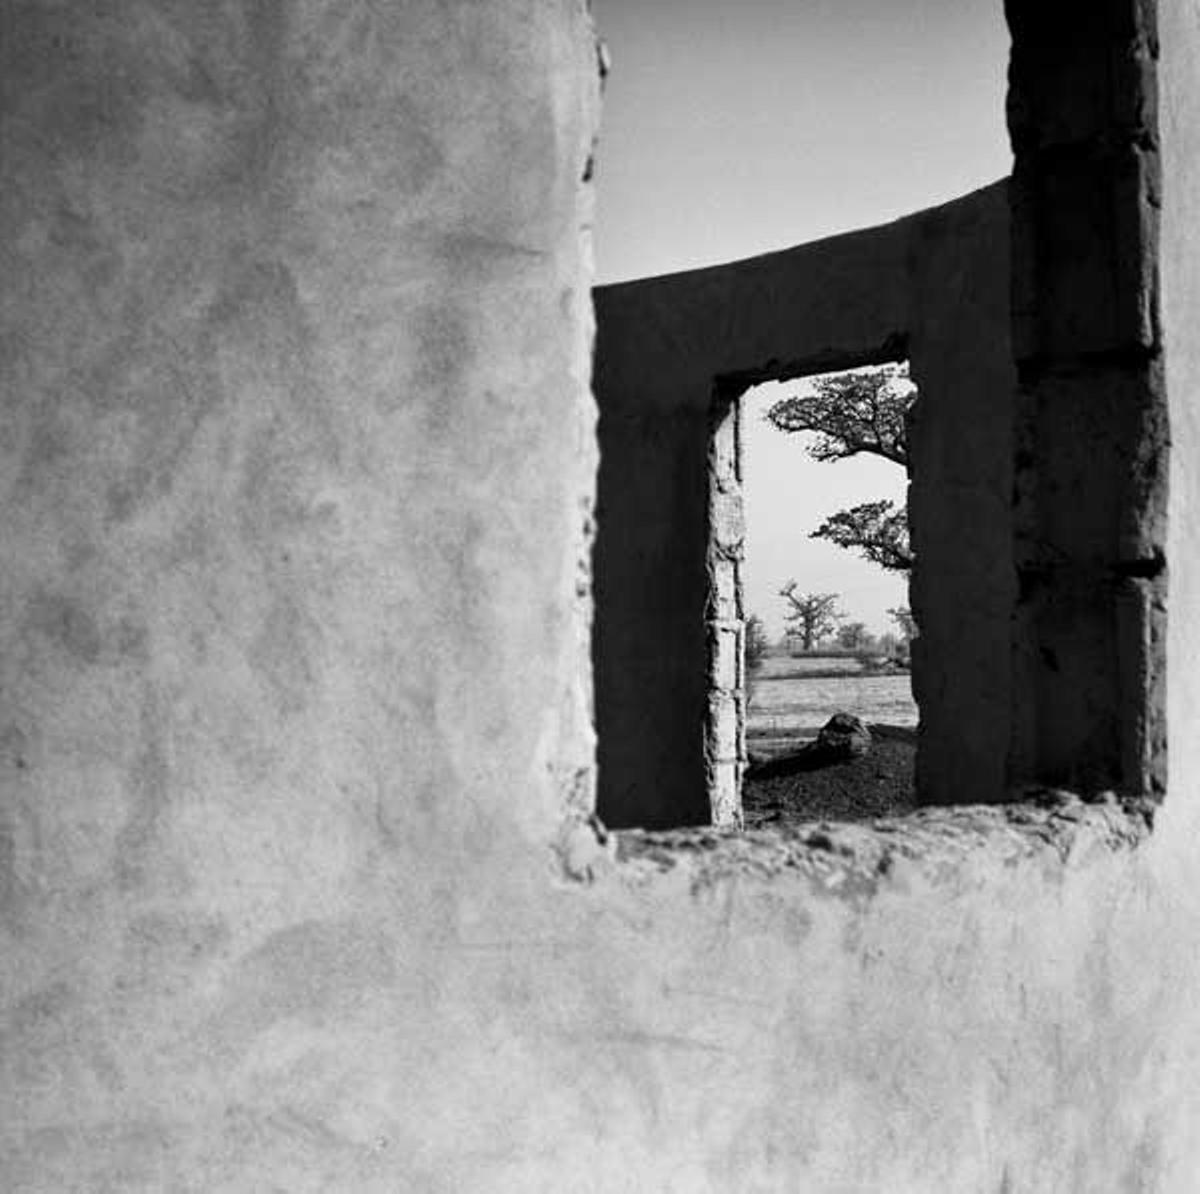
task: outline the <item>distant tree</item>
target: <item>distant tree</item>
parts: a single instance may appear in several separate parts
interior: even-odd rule
[[[748,673],[756,672],[761,666],[768,650],[768,640],[764,624],[760,618],[752,614],[746,621],[744,655],[745,667]]]
[[[837,625],[846,616],[837,609],[838,594],[818,593],[796,594],[796,581],[790,580],[779,592],[789,603],[790,609],[785,616],[790,631],[800,637],[804,651],[811,651],[817,643],[831,634]]]
[[[866,624],[861,622],[848,622],[838,628],[836,634],[839,645],[847,650],[856,651],[866,647],[870,637],[867,632]]]
[[[876,650],[879,655],[889,658],[895,657],[907,649],[902,643],[901,639],[895,634],[888,632],[879,636],[876,642]]]
[[[917,636],[918,630],[916,622],[909,607],[904,606],[887,609],[887,612],[897,626],[906,645],[910,643]]]
[[[817,377],[811,382],[811,393],[781,399],[770,407],[765,416],[774,427],[787,433],[815,433],[815,439],[806,449],[816,461],[829,462],[861,454],[874,455],[909,469],[907,418],[916,396],[908,383],[908,367],[902,365]],[[890,570],[909,571],[913,564],[906,507],[881,499],[830,515],[810,537],[825,539],[843,548],[859,551],[865,558]]]

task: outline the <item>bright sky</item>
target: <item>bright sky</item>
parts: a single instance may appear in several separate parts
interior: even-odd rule
[[[1011,166],[1003,112],[1008,44],[1000,0],[594,0],[596,20],[611,57],[597,165],[596,260],[600,283],[732,260],[885,221],[966,193],[1007,174]],[[901,470],[882,461],[860,459],[824,465],[807,460],[798,438],[771,430],[760,417],[767,401],[747,395],[747,603],[778,633],[785,605],[777,590],[791,577],[806,591],[840,592],[846,611],[878,633],[891,628],[885,608],[906,602],[903,582],[839,549],[806,538],[826,514],[857,502],[904,495]],[[776,390],[795,393],[797,382]]]
[[[782,434],[765,422],[765,412],[774,400],[800,391],[799,383],[767,383],[743,396],[746,536],[744,582],[748,611],[762,618],[772,639],[782,632],[788,604],[778,593],[787,581],[795,578],[801,592],[840,593],[839,605],[850,621],[864,621],[873,634],[896,630],[885,610],[907,604],[907,579],[822,540],[807,537],[830,514],[865,501],[889,498],[903,505],[908,480],[902,468],[879,458],[860,456],[832,463],[815,463],[804,453],[804,445],[813,437]]]

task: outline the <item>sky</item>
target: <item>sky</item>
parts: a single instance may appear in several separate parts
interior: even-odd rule
[[[879,223],[957,197],[1006,175],[1012,166],[1003,113],[1008,37],[998,0],[594,0],[595,19],[611,59],[597,156],[596,279],[604,283],[728,261]],[[838,548],[806,537],[828,513],[860,501],[903,496],[905,480],[898,467],[873,459],[821,464],[806,459],[800,438],[773,431],[760,416],[767,399],[746,396],[747,603],[777,634],[786,605],[777,590],[790,578],[804,591],[842,592],[844,610],[876,633],[892,628],[885,609],[906,602],[904,582]],[[802,383],[789,383],[775,393],[794,393]]]

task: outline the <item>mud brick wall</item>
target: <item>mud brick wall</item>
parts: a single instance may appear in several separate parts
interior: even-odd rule
[[[1106,0],[1095,5],[1008,3],[1013,40],[1008,115],[1015,157],[1012,188],[1014,354],[1020,378],[1016,410],[1017,616],[1013,780],[1161,795],[1165,781],[1165,527],[1168,439],[1157,262],[1161,179],[1155,81],[1158,40],[1154,5],[1133,0]]]

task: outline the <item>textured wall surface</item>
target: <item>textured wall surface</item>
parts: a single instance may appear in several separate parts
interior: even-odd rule
[[[1172,651],[1191,652],[1171,673],[1172,782],[1150,837],[1113,805],[926,811],[906,825],[745,837],[707,833],[597,840],[574,815],[589,805],[585,528],[593,479],[583,175],[596,113],[595,49],[582,4],[82,3],[5,6],[0,234],[5,422],[0,445],[0,1186],[6,1193],[187,1192],[805,1191],[1193,1192],[1200,1167],[1200,896],[1197,885],[1195,546],[1200,440],[1194,404],[1196,94],[1199,35],[1190,5],[1169,6],[1163,88],[1164,328],[1176,442],[1172,471]]]
[[[741,827],[741,781],[747,762],[745,729],[747,693],[745,658],[746,629],[742,573],[746,529],[743,505],[744,456],[743,447],[743,412],[739,398],[728,399],[716,394],[710,414],[707,491],[708,503],[704,521],[709,531],[706,558],[706,646],[708,669],[707,709],[704,736],[705,787],[710,802],[709,824]]]
[[[1008,7],[1013,38],[1008,113],[1014,156],[1012,200],[1014,356],[1020,379],[1015,405],[1016,560],[1019,578],[1014,667],[1017,675],[1012,762],[1014,777],[1090,789],[1161,795],[1165,777],[1164,662],[1167,399],[1164,386],[1159,308],[1158,229],[1162,189],[1157,121],[1155,5],[1134,0],[1052,6],[1015,0]]]
[[[709,823],[710,817],[702,762],[708,695],[704,606],[710,584],[706,563],[710,522],[708,460],[714,407],[737,385],[908,356],[921,394],[911,450],[914,477],[910,497],[918,564],[911,595],[923,636],[914,663],[914,687],[922,709],[918,769],[922,798],[934,802],[995,801],[1003,796],[1009,743],[1011,620],[1014,588],[1011,543],[1011,397],[1014,383],[1008,337],[1008,205],[1004,183],[952,203],[879,227],[724,266],[598,289],[595,392],[600,410],[601,461],[596,559],[595,652],[601,815],[613,824],[655,826]]]
[[[3,516],[0,520],[0,971],[5,1009],[0,1118],[8,1147],[0,1187],[14,1189],[364,1189],[371,1174],[392,1191],[414,1170],[406,1107],[481,1075],[436,1059],[426,1018],[467,976],[429,965],[481,858],[536,877],[551,867],[565,790],[589,806],[593,748],[587,708],[586,535],[596,463],[588,380],[591,310],[580,231],[585,170],[598,115],[596,54],[584,3],[233,1],[219,6],[140,0],[125,5],[6,3],[2,19]],[[467,1010],[456,1032],[475,1038]]]

